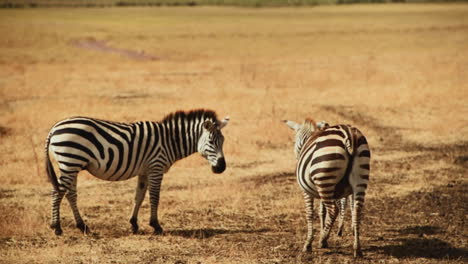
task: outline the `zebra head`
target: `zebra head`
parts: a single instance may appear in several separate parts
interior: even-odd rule
[[[205,121],[203,124],[203,131],[201,136],[198,142],[198,152],[204,157],[208,160],[212,167],[212,171],[217,174],[221,173],[225,170],[226,166],[223,150],[224,137],[221,132],[221,129],[225,127],[229,121],[229,117],[226,118],[218,124],[209,120]]]
[[[287,120],[283,120],[283,122],[285,122],[288,127],[295,131],[296,135],[295,136],[295,144],[294,149],[296,156],[297,160],[298,159],[301,152],[302,148],[307,141],[313,134],[316,130],[321,128],[317,128],[317,125],[312,119],[306,118],[303,124],[295,123],[297,122]]]

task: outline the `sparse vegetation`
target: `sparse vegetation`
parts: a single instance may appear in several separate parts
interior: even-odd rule
[[[313,244],[314,255],[303,255],[300,251],[306,230],[302,197],[294,175],[295,163],[290,132],[280,120],[290,119],[299,121],[307,116],[331,123],[353,123],[367,135],[373,152],[372,171],[361,235],[364,257],[358,263],[467,263],[466,195],[467,182],[468,112],[466,105],[468,97],[468,6],[463,4],[445,5],[388,5],[321,6],[313,8],[283,8],[249,9],[226,7],[97,8],[3,9],[0,14],[0,263],[352,263],[352,236],[347,225],[342,239],[332,235],[329,249],[319,249]],[[213,175],[206,161],[196,155],[177,163],[165,176],[161,192],[160,219],[166,235],[153,237],[149,224],[149,201],[144,201],[139,220],[142,234],[132,235],[128,221],[134,197],[135,179],[123,182],[106,182],[82,173],[78,180],[78,204],[93,234],[84,237],[74,226],[72,212],[65,201],[62,207],[63,237],[56,237],[49,228],[51,185],[46,181],[43,148],[47,133],[54,122],[66,117],[80,115],[120,121],[157,120],[172,111],[200,107],[215,109],[222,116],[229,115],[232,123],[224,130],[227,171],[220,175]],[[98,48],[90,48],[86,43],[99,43]]]

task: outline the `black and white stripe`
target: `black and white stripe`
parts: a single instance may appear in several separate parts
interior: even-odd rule
[[[348,197],[344,197],[340,199],[335,201],[338,208],[339,208],[338,228],[337,235],[342,237],[344,225],[345,213]],[[326,209],[323,203],[323,202],[320,203],[319,212],[319,217],[321,220],[321,230],[325,229],[324,228],[323,223],[324,225],[326,214]],[[328,123],[324,121],[316,122],[316,126],[317,130],[323,130],[329,127]],[[351,198],[352,196],[353,195],[348,196]]]
[[[319,126],[307,118],[303,124],[298,124],[292,121],[285,121],[287,125],[296,132],[295,152],[297,159],[296,173],[298,182],[303,191],[306,205],[308,228],[308,235],[303,250],[310,251],[313,237],[312,221],[313,217],[313,198],[321,199],[320,217],[321,223],[321,231],[319,247],[327,247],[327,240],[332,226],[338,214],[340,203],[344,214],[345,198],[352,194],[352,222],[354,237],[354,255],[358,257],[361,253],[359,238],[360,217],[369,178],[370,166],[370,151],[366,138],[358,129],[349,125]]]
[[[77,174],[82,170],[86,170],[98,178],[111,181],[123,181],[138,175],[138,184],[136,190],[135,204],[130,222],[134,233],[138,231],[137,217],[139,209],[148,188],[151,206],[151,213],[150,224],[154,229],[156,233],[163,233],[157,217],[160,188],[163,176],[173,163],[198,151],[203,156],[208,160],[214,173],[222,173],[225,169],[226,165],[222,148],[224,140],[221,130],[228,122],[228,117],[220,122],[213,111],[205,110],[195,110],[188,112],[180,111],[167,116],[160,122],[119,123],[84,117],[70,118],[59,122],[51,129],[46,142],[46,164],[47,172],[54,188],[52,195],[52,221],[51,226],[58,235],[62,233],[60,222],[60,204],[65,194],[70,204],[78,227],[85,233],[88,229],[81,217],[76,203],[77,197],[76,190]],[[60,172],[59,179],[56,175],[49,157],[49,152],[54,156]]]

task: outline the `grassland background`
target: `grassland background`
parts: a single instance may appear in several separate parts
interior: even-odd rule
[[[345,4],[368,3],[422,3],[435,2],[439,3],[462,2],[467,2],[467,0],[0,0],[0,6],[1,8],[56,7],[100,7],[123,6],[197,6],[201,5],[206,6],[228,6],[251,7],[276,7],[299,6],[309,6],[324,5]]]
[[[82,8],[0,9],[0,262],[5,263],[199,263],[352,263],[352,237],[347,224],[344,238],[331,237],[329,249],[315,249],[314,255],[303,255],[300,250],[306,231],[302,197],[294,176],[293,136],[280,120],[289,119],[300,121],[306,117],[337,123],[353,123],[367,135],[373,152],[372,171],[362,231],[362,243],[365,256],[359,263],[466,263],[467,249],[468,85],[468,4],[389,4],[290,8],[174,7],[146,8],[138,7],[95,9]],[[141,235],[130,235],[129,219],[136,180],[115,183],[102,181],[80,173],[78,188],[79,208],[94,233],[85,237],[75,229],[68,203],[62,203],[63,237],[56,237],[49,228],[50,186],[45,176],[43,146],[49,129],[59,119],[79,115],[120,121],[159,120],[170,111],[202,107],[214,109],[221,116],[229,115],[232,121],[224,131],[227,171],[220,175],[212,175],[207,162],[197,155],[176,163],[163,180],[159,217],[167,235],[154,237],[148,224],[149,206],[146,200],[140,213]]]

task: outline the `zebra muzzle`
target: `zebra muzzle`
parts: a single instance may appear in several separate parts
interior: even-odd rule
[[[216,166],[212,166],[212,172],[218,174],[222,173],[222,171],[223,173],[226,167],[226,165],[224,157],[223,157],[217,160],[217,164]]]

